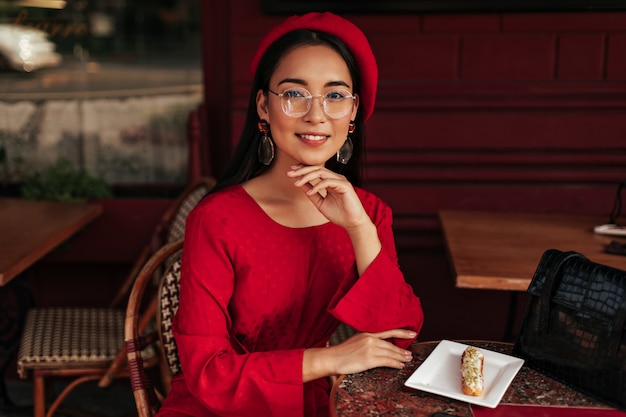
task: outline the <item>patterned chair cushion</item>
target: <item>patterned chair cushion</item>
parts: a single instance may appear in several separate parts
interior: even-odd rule
[[[124,341],[124,318],[125,314],[123,310],[103,308],[33,308],[28,311],[18,355],[18,374],[25,379],[28,368],[68,368],[73,364],[82,367],[89,363],[95,366],[107,366],[116,356]]]
[[[22,335],[18,355],[17,372],[21,378],[27,378],[27,369],[68,369],[74,367],[107,367],[117,355],[124,342],[124,329],[125,311],[120,309],[100,308],[72,308],[33,308],[28,311]],[[142,351],[142,357],[146,360],[156,356],[155,346],[151,345]],[[147,332],[156,327],[153,323],[148,326]]]

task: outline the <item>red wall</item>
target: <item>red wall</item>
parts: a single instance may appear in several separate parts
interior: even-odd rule
[[[436,212],[442,209],[474,209],[601,214],[609,216],[617,183],[626,179],[626,12],[596,13],[530,13],[346,15],[364,30],[379,61],[380,79],[376,110],[367,128],[369,166],[366,187],[381,195],[394,209],[398,247],[403,270],[423,302],[427,318],[421,340],[444,338],[500,338],[510,298],[508,292],[455,289]],[[203,156],[204,172],[219,173],[241,130],[250,82],[248,63],[262,35],[285,16],[267,16],[261,10],[260,1],[245,0],[217,1],[206,2],[203,12],[205,56],[206,114],[208,122],[208,148]],[[483,324],[467,324],[461,320],[469,309],[483,317]]]

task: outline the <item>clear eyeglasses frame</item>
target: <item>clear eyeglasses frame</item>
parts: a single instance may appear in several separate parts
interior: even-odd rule
[[[344,117],[352,112],[357,97],[345,89],[334,89],[322,94],[312,94],[306,89],[299,87],[293,87],[285,90],[281,93],[277,93],[270,89],[267,90],[281,99],[281,107],[284,113],[290,117],[301,117],[307,114],[311,108],[313,98],[320,97],[324,111],[327,116],[334,119],[339,119]]]

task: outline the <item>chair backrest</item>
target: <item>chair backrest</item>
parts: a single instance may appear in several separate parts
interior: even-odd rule
[[[139,417],[153,417],[160,407],[164,395],[155,389],[159,385],[154,383],[146,373],[141,353],[144,348],[159,339],[160,332],[156,329],[150,332],[142,332],[141,328],[147,314],[151,315],[159,301],[154,297],[150,300],[148,308],[144,309],[145,302],[144,297],[149,294],[147,289],[151,282],[155,273],[161,271],[160,278],[162,282],[173,275],[178,275],[180,270],[180,260],[183,244],[183,238],[165,245],[151,256],[140,271],[131,290],[126,312],[125,327],[125,342],[126,354],[131,385]],[[161,344],[162,350],[164,345],[163,340]]]
[[[185,226],[188,215],[201,199],[215,186],[216,182],[212,177],[202,177],[189,185],[173,205],[171,209],[164,215],[166,234],[164,243],[168,243],[176,241],[184,237]]]
[[[195,206],[215,185],[216,181],[211,177],[201,177],[188,185],[168,208],[164,213],[152,233],[150,240],[145,246],[133,265],[133,267],[112,301],[109,307],[118,307],[123,306],[127,299],[131,287],[140,269],[151,255],[166,243],[172,242],[183,238],[185,225],[187,217],[190,212]]]
[[[172,263],[160,283],[158,294],[157,319],[157,328],[159,332],[161,345],[171,376],[173,376],[180,372],[180,365],[177,348],[172,329],[172,323],[179,306],[179,295],[181,268],[181,259],[178,257],[172,260]]]

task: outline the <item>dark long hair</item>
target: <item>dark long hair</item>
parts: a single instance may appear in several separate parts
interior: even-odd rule
[[[337,37],[328,33],[306,30],[297,30],[288,33],[269,46],[259,63],[252,85],[245,122],[239,141],[228,167],[216,186],[213,192],[231,185],[240,184],[265,172],[269,167],[262,164],[258,159],[258,147],[262,135],[258,130],[257,124],[259,120],[256,108],[256,97],[259,90],[268,91],[270,79],[282,57],[290,51],[299,46],[308,45],[325,45],[330,47],[340,54],[346,63],[353,81],[353,93],[360,94],[360,76],[356,62],[353,56],[342,41]],[[346,166],[338,162],[334,156],[326,162],[326,168],[346,176],[351,183],[357,186],[361,185],[362,169],[361,160],[364,154],[364,138],[363,113],[361,105],[357,111],[355,122],[356,128],[351,137],[354,147],[352,156]]]

